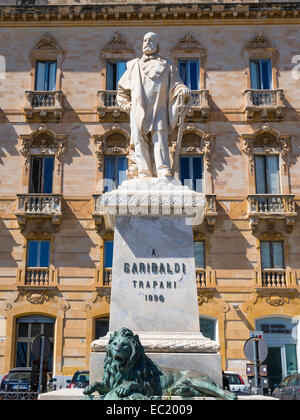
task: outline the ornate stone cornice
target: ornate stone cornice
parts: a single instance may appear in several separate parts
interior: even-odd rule
[[[244,20],[257,22],[257,20],[275,19],[281,19],[286,21],[300,17],[300,5],[298,2],[262,3],[234,4],[230,3],[224,4],[200,3],[170,4],[162,3],[150,4],[143,1],[132,4],[125,3],[94,5],[89,4],[81,5],[55,5],[33,6],[0,6],[0,26],[9,22],[14,25],[32,22],[38,24],[41,22],[47,22],[64,24],[66,22],[75,23],[80,23],[102,21],[148,21],[155,20],[156,22],[160,20],[165,21],[199,20],[204,21],[221,20],[225,23],[231,24],[232,21],[239,21]]]

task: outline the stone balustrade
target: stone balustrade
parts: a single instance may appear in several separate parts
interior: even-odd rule
[[[196,280],[197,288],[200,289],[215,289],[216,285],[215,272],[211,270],[207,270],[206,268],[196,268]]]
[[[214,227],[218,216],[217,207],[216,195],[214,194],[206,194],[205,197],[205,206],[204,215],[207,225],[209,232],[213,232],[214,231]]]
[[[105,287],[111,287],[112,279],[112,268],[104,268],[103,271],[102,286]]]
[[[193,107],[209,107],[208,100],[209,91],[207,89],[204,89],[200,90],[192,90],[191,92],[191,96],[190,105]]]
[[[268,220],[284,219],[286,223],[286,228],[289,233],[292,229],[297,215],[294,195],[290,194],[254,194],[248,196],[248,217],[250,221],[250,225],[252,232],[256,229],[260,219],[270,219]]]
[[[277,269],[278,270],[273,270],[269,269],[271,270],[263,270],[262,273],[262,287],[275,288],[273,287],[278,288],[287,287],[286,280],[286,275],[285,270],[281,270]]]
[[[26,217],[50,217],[53,224],[59,224],[61,219],[62,213],[61,209],[62,199],[62,194],[17,194],[17,210],[15,213],[21,226],[26,222]]]
[[[24,109],[27,121],[32,121],[35,119],[40,120],[43,122],[50,122],[54,121],[57,122],[61,119],[62,115],[63,107],[62,100],[63,102],[63,93],[60,91],[25,91],[25,97],[26,103]]]
[[[294,271],[290,269],[280,268],[274,268],[270,269],[264,269],[260,271],[256,272],[256,288],[261,289],[297,289],[297,284],[296,275]]]
[[[115,90],[103,90],[98,92],[99,104],[100,106],[107,107],[118,107],[116,100],[117,95],[117,91]]]
[[[47,267],[27,267],[19,270],[18,279],[17,283],[18,287],[33,288],[53,288],[57,287],[57,270]]]
[[[278,121],[283,118],[284,102],[283,104],[284,99],[283,90],[281,89],[271,89],[267,90],[257,89],[248,89],[244,91],[245,104],[245,108],[247,120],[252,120],[256,114],[254,113],[259,114],[261,120],[268,120],[272,118],[273,114]]]
[[[206,286],[206,270],[201,268],[196,268],[196,279],[197,287],[200,288],[205,288]]]
[[[205,213],[206,215],[213,214],[217,214],[216,196],[215,194],[206,194],[205,197],[206,198],[205,203]]]
[[[26,269],[25,280],[25,285],[38,287],[41,286],[49,286],[49,269],[47,268],[28,268]]]
[[[269,216],[279,215],[292,214],[296,212],[295,207],[295,202],[294,195],[290,194],[286,195],[280,194],[256,194],[254,195],[249,195],[248,197],[249,213],[252,214],[253,213],[261,215]]]

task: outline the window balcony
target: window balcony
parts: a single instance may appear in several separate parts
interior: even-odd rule
[[[106,120],[110,121],[110,120],[114,121],[129,122],[129,115],[125,112],[120,110],[116,100],[117,94],[117,90],[102,90],[98,92],[98,100],[97,111],[100,122]]]
[[[18,288],[42,289],[57,288],[57,270],[47,267],[28,267],[20,270],[18,276]]]
[[[62,214],[61,208],[62,202],[62,194],[17,194],[17,209],[15,213],[17,217],[20,226],[22,227],[25,225],[27,218],[50,218],[53,225],[59,225],[61,220]]]
[[[58,122],[62,119],[63,107],[62,103],[63,101],[63,95],[61,91],[26,91],[25,94],[26,103],[25,104],[24,110],[27,122],[40,122],[40,121],[44,123],[49,122]]]
[[[216,288],[215,273],[211,271],[204,268],[196,268],[196,279],[197,289],[199,290],[203,290],[214,289]]]
[[[270,289],[297,289],[297,282],[295,273],[293,270],[276,268],[277,269],[265,269],[256,272],[256,289],[263,289],[261,290]]]
[[[104,268],[101,270],[102,269],[97,270],[96,275],[96,283],[98,287],[103,288],[111,288],[112,280],[112,268]]]
[[[248,195],[248,217],[250,221],[250,226],[252,231],[255,231],[260,219],[266,219],[270,221],[278,219],[283,219],[286,223],[286,228],[288,232],[291,232],[297,215],[295,203],[294,195],[290,194],[286,195],[280,194],[257,194],[253,195]]]
[[[260,120],[266,121],[274,119],[277,120],[282,120],[284,116],[284,110],[285,106],[283,102],[284,98],[283,89],[270,89],[266,90],[258,89],[248,89],[244,91],[246,117],[248,121],[254,120],[256,117]]]
[[[210,108],[209,103],[209,91],[205,89],[201,89],[203,90],[192,90],[191,93],[191,98],[186,116],[187,121],[188,120],[194,120],[205,121],[208,119],[209,115]]]

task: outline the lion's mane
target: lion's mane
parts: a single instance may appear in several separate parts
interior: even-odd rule
[[[122,328],[117,332],[111,334],[104,362],[103,382],[111,390],[125,382],[134,382],[138,384],[140,393],[146,395],[161,395],[162,391],[159,378],[162,373],[158,368],[145,353],[138,336],[133,334],[132,331],[126,328]],[[118,339],[118,337],[124,337],[128,340],[127,344],[131,346],[131,354],[130,359],[126,361],[125,368],[121,371],[118,370],[112,356],[111,347],[114,340]]]

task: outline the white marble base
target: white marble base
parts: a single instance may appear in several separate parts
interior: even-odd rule
[[[117,216],[115,221],[114,240],[114,250],[112,274],[110,321],[109,331],[116,331],[123,327],[129,328],[134,332],[150,333],[154,332],[167,333],[187,332],[200,334],[195,267],[192,226],[186,224],[185,217]]]

